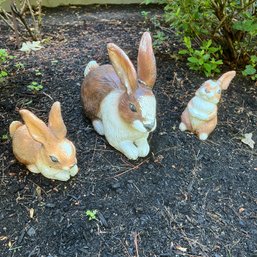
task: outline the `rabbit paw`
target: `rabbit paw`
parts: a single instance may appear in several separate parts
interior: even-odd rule
[[[69,172],[70,172],[70,176],[72,176],[72,177],[76,175],[78,172],[78,167],[76,164],[75,166],[71,168]]]
[[[55,179],[61,181],[68,181],[70,178],[70,173],[67,171],[62,171],[57,173],[56,173],[52,179]]]
[[[34,173],[40,173],[40,171],[37,167],[36,165],[32,164],[26,166],[28,170],[29,170]]]
[[[199,139],[203,141],[207,139],[208,138],[208,134],[206,133],[200,133],[199,135]]]
[[[121,151],[128,159],[135,160],[137,159],[139,155],[138,150],[138,149],[133,143],[129,141],[125,141],[120,144]]]
[[[104,127],[102,121],[98,119],[94,120],[92,123],[94,128],[99,135],[103,135],[105,134],[104,131]]]
[[[181,122],[179,126],[179,129],[182,131],[186,131],[187,129],[186,125],[182,122]]]
[[[136,141],[135,142],[136,146],[137,144],[138,150],[138,155],[139,157],[143,157],[147,156],[150,150],[149,144],[148,143],[146,139],[141,139]]]

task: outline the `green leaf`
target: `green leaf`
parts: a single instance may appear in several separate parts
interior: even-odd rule
[[[8,76],[8,73],[5,71],[1,71],[0,73],[0,77],[4,77]]]
[[[205,62],[203,66],[209,73],[212,69],[212,66],[210,64],[206,63]]]
[[[211,38],[210,40],[206,41],[203,41],[202,46],[201,48],[203,49],[207,49],[206,50],[211,46],[212,42]]]
[[[251,65],[246,65],[246,67],[244,71],[243,70],[243,75],[247,76],[248,75],[254,75],[256,73],[256,69]]]
[[[192,63],[199,63],[199,60],[197,58],[193,57],[189,57],[187,60]]]
[[[201,65],[201,67],[204,63],[204,58],[203,60],[202,58],[198,60],[199,65]]]
[[[190,49],[191,49],[191,41],[190,37],[184,37],[184,42],[187,48]]]
[[[257,63],[257,56],[256,55],[252,55],[250,59],[251,62],[253,63]]]
[[[237,30],[239,30],[247,32],[255,32],[257,29],[257,23],[252,20],[245,20],[243,21],[238,21],[234,23],[232,27]]]
[[[189,53],[188,50],[184,49],[182,51],[181,49],[178,53],[182,55],[188,54]]]
[[[208,54],[204,54],[203,57],[203,58],[205,61],[209,60],[210,56],[210,54],[206,53]]]

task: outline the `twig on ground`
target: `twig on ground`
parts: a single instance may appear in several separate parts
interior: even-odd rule
[[[138,244],[138,239],[137,239],[139,234],[137,232],[133,232],[134,242],[136,254],[135,257],[139,257]]]
[[[115,178],[125,174],[133,170],[135,170],[139,168],[139,167],[150,159],[150,157],[146,159],[137,165],[136,165],[129,169],[125,170],[125,171],[115,175],[116,176],[114,176],[110,178]]]

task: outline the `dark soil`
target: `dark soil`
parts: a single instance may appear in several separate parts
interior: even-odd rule
[[[172,256],[257,257],[257,152],[241,142],[242,134],[253,132],[253,140],[257,142],[257,88],[253,82],[242,77],[239,72],[229,88],[224,94],[219,109],[219,124],[206,142],[200,142],[194,134],[179,132],[180,115],[196,90],[206,78],[188,69],[185,62],[175,60],[161,52],[156,52],[158,78],[154,89],[158,103],[158,128],[150,137],[151,152],[148,157],[133,161],[128,160],[108,144],[104,137],[99,136],[93,129],[89,120],[84,117],[80,97],[80,88],[83,78],[83,71],[87,63],[93,59],[102,64],[109,62],[106,47],[107,42],[114,42],[127,52],[133,62],[136,63],[137,49],[141,35],[150,25],[144,22],[141,10],[151,11],[151,15],[162,11],[154,7],[123,6],[101,7],[94,7],[49,9],[45,11],[43,32],[52,38],[43,50],[26,55],[14,48],[13,35],[2,22],[0,48],[8,48],[12,54],[17,56],[11,63],[21,62],[25,65],[24,69],[9,67],[10,77],[1,84],[0,113],[1,142],[0,149],[0,256],[7,257],[59,257],[63,256],[74,257],[122,257],[131,256],[164,257]],[[12,153],[11,140],[1,137],[8,133],[8,126],[12,121],[21,119],[18,113],[19,108],[27,108],[46,121],[51,105],[56,100],[61,101],[64,120],[67,126],[69,137],[77,147],[77,156],[80,173],[68,182],[62,182],[49,180],[40,175],[30,173],[25,167],[16,161]],[[33,80],[43,84],[43,91],[36,93],[30,92],[27,87]],[[164,46],[164,50],[174,51],[178,49],[178,43],[170,33],[171,46]],[[86,210],[97,210],[97,220],[89,220],[85,214]],[[41,71],[42,75],[36,75],[36,69]]]

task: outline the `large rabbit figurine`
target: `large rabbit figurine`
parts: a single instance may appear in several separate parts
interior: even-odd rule
[[[196,91],[195,95],[189,102],[186,108],[181,116],[181,122],[179,127],[181,131],[188,130],[197,134],[200,140],[206,140],[211,132],[214,130],[217,124],[217,105],[220,100],[221,96],[221,91],[227,89],[231,81],[237,73],[234,71],[229,71],[222,75],[217,81],[209,80],[203,83],[201,87]]]
[[[141,38],[138,55],[138,63],[137,72],[125,52],[112,42],[107,45],[109,57],[111,61],[112,65],[104,65],[100,66],[94,61],[89,62],[84,72],[85,78],[82,85],[81,91],[82,99],[86,115],[91,119],[95,130],[101,135],[105,135],[109,143],[115,148],[124,154],[127,158],[135,160],[139,157],[145,157],[149,152],[150,148],[147,140],[149,133],[153,131],[156,127],[156,100],[152,91],[156,78],[156,66],[151,37],[149,33],[145,32]]]
[[[72,142],[65,138],[66,136],[67,130],[62,118],[60,103],[56,102],[52,105],[49,115],[48,126],[41,120],[29,111],[24,109],[19,111],[25,123],[25,125],[18,121],[13,121],[10,125],[9,130],[12,138],[13,152],[18,161],[26,165],[27,168],[32,172],[37,173],[41,173],[47,178],[65,181],[69,180],[71,176],[75,176],[78,171],[76,155],[76,150]]]

